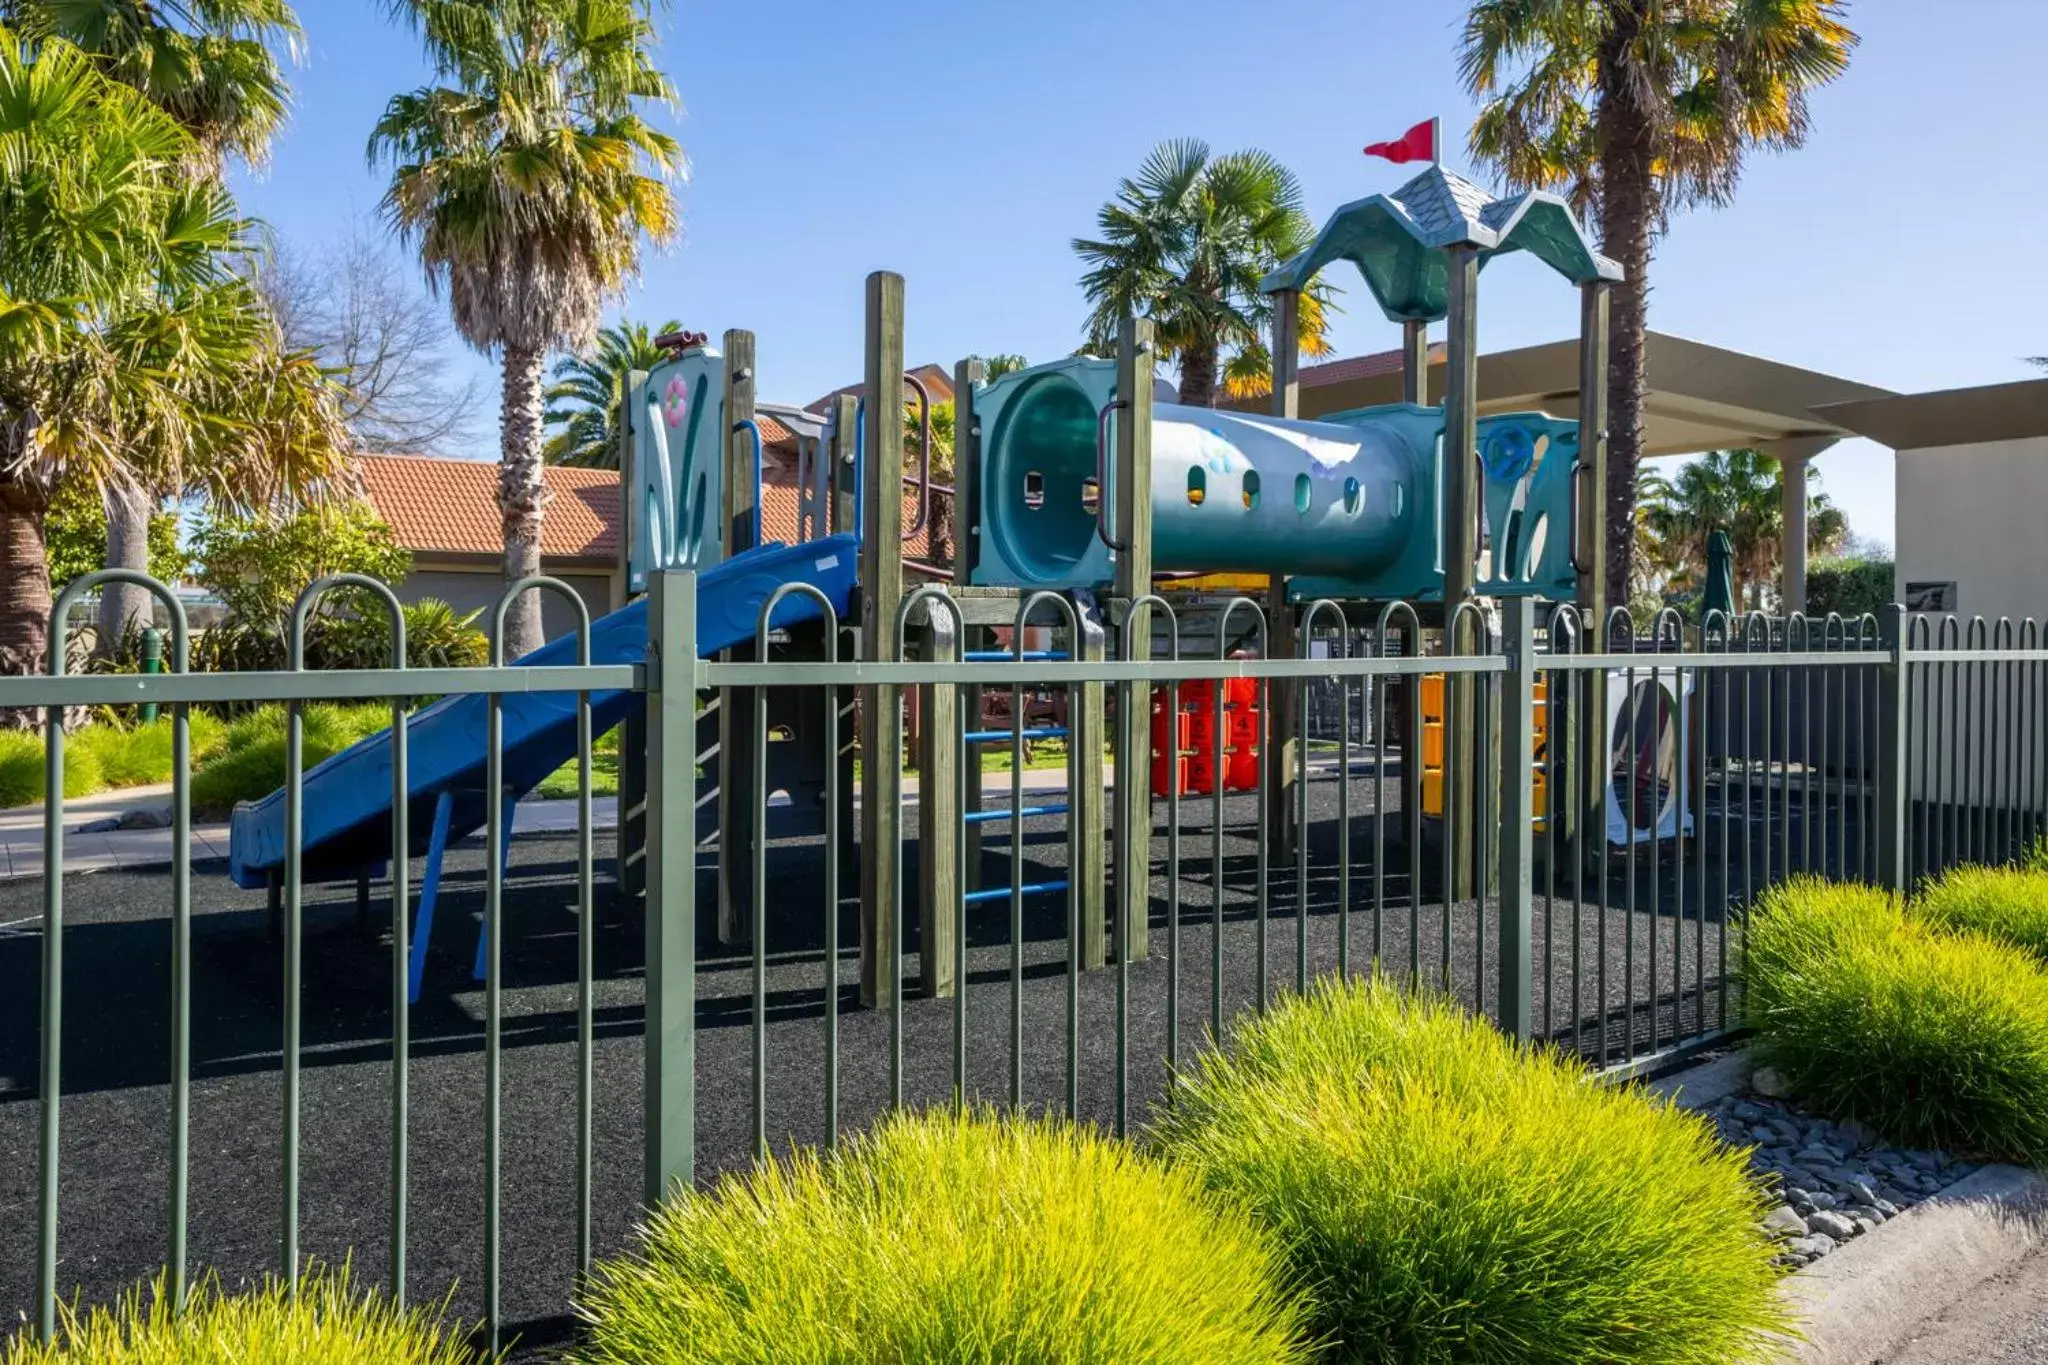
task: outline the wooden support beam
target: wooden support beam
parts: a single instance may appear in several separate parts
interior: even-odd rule
[[[1270,857],[1278,863],[1292,857],[1298,835],[1295,789],[1299,745],[1296,737],[1301,691],[1300,681],[1276,680],[1267,687],[1267,701],[1264,797],[1267,808]],[[1295,290],[1275,293],[1272,348],[1274,414],[1289,420],[1299,416],[1299,295]],[[1299,647],[1293,610],[1287,600],[1285,576],[1269,575],[1265,604],[1270,658],[1296,658]]]
[[[1114,537],[1124,548],[1116,552],[1114,592],[1127,604],[1152,591],[1152,440],[1155,347],[1152,321],[1125,317],[1119,329],[1117,395],[1127,406],[1116,425],[1115,461],[1104,496],[1114,496]],[[1149,784],[1150,686],[1129,683],[1119,695],[1113,748],[1116,754],[1114,832],[1116,916],[1131,961],[1147,956],[1151,873],[1152,795]],[[1145,660],[1152,656],[1151,610],[1134,618],[1124,632],[1130,659]]]
[[[827,463],[827,525],[833,533],[856,531],[857,482],[858,398],[850,393],[834,397],[832,437],[823,453]],[[841,813],[839,823],[842,878],[857,875],[859,823],[854,817],[855,761],[859,741],[854,688],[838,690],[840,754],[834,768]],[[842,621],[839,658],[858,658],[861,645],[860,622],[856,619]]]
[[[934,685],[926,694],[917,737],[919,874],[919,943],[921,989],[926,996],[951,996],[955,990],[955,953],[960,887],[958,862],[962,835],[963,762],[957,689],[949,685]],[[918,634],[922,641],[921,656],[928,661],[959,659],[964,645],[950,612],[940,609],[929,612]],[[978,789],[979,772],[969,775]]]
[[[1475,597],[1479,536],[1480,493],[1477,454],[1477,291],[1480,256],[1476,246],[1457,245],[1447,248],[1448,287],[1443,455],[1445,461],[1443,518],[1444,608],[1447,626],[1457,606]],[[1479,690],[1470,674],[1446,678],[1445,831],[1450,840],[1454,885],[1446,894],[1472,895],[1479,814],[1486,807],[1479,788],[1493,780],[1482,773],[1478,761],[1481,720]],[[1458,653],[1476,653],[1481,640],[1468,612],[1453,644]]]
[[[1580,468],[1575,472],[1574,495],[1578,542],[1574,547],[1575,593],[1582,623],[1579,648],[1583,651],[1604,652],[1607,636],[1607,479],[1609,446],[1608,393],[1611,283],[1598,279],[1582,286],[1579,367]],[[1582,714],[1571,719],[1570,771],[1580,774],[1581,808],[1568,814],[1574,825],[1565,832],[1577,849],[1583,865],[1590,866],[1604,836],[1606,783],[1606,675],[1595,671],[1579,689]]]
[[[900,661],[894,618],[903,594],[902,529],[904,318],[904,280],[899,274],[878,270],[866,281],[864,399],[861,425],[863,534],[860,548],[861,658],[879,661]],[[861,914],[860,981],[863,1004],[875,1007],[891,1004],[901,979],[897,874],[900,859],[903,726],[900,686],[877,685],[862,688]]]
[[[764,798],[753,790],[758,708],[765,702],[756,689],[720,689],[718,786],[718,934],[721,944],[734,947],[748,943],[752,921],[751,878],[755,800]],[[755,337],[749,330],[729,330],[723,335],[724,365],[720,412],[726,427],[721,517],[723,553],[728,557],[754,547],[757,509],[752,433],[741,426],[755,417]],[[746,661],[755,656],[751,642],[722,652],[725,661]]]
[[[1105,744],[1107,736],[1104,682],[1084,682],[1078,690],[1079,715],[1069,715],[1069,743],[1078,757],[1078,787],[1067,794],[1075,858],[1069,874],[1075,881],[1081,930],[1082,968],[1092,971],[1106,965],[1108,935],[1107,860],[1105,854]],[[1073,599],[1080,635],[1070,646],[1076,661],[1099,662],[1107,658],[1104,614],[1090,593],[1076,592]],[[1021,853],[1021,830],[1011,836],[1019,842]],[[1022,725],[1025,718],[1017,716],[1012,723]]]
[[[978,565],[982,514],[981,469],[981,435],[976,389],[985,379],[985,366],[979,358],[971,357],[957,362],[954,372],[955,431],[953,521],[954,561],[952,580],[956,594],[966,590]],[[962,865],[965,871],[961,892],[980,889],[985,827],[977,822],[963,828]],[[970,809],[979,808],[983,745],[969,742],[962,755],[964,804]],[[969,729],[980,729],[983,689],[978,685],[961,688],[959,705],[965,709]],[[960,645],[966,650],[987,648],[988,630],[969,624]]]
[[[1417,406],[1428,405],[1427,375],[1429,358],[1428,323],[1423,319],[1410,318],[1402,321],[1402,402]]]

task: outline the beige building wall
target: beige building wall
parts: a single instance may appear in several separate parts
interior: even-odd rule
[[[1902,450],[1897,453],[1897,583],[1908,608],[1938,605],[1933,599],[1914,600],[1915,585],[1954,584],[1949,608],[1966,618],[1981,615],[1990,620],[2048,615],[2048,435],[1967,445]]]
[[[396,587],[400,599],[409,604],[428,597],[439,598],[464,613],[482,608],[484,613],[475,624],[488,633],[491,616],[504,586],[500,570],[494,567],[484,570],[435,564],[431,557],[417,556],[413,571]],[[555,569],[551,572],[577,591],[584,600],[593,621],[613,610],[614,576]],[[576,623],[572,607],[558,592],[543,593],[543,633],[548,640],[573,632]]]

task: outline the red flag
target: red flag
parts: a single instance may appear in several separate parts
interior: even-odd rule
[[[1369,144],[1363,150],[1366,155],[1380,157],[1397,164],[1403,164],[1413,161],[1435,161],[1437,157],[1436,136],[1436,120],[1432,118],[1418,123],[1410,128],[1398,140]]]

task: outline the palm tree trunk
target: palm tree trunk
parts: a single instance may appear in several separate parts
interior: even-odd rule
[[[541,572],[540,544],[545,504],[542,446],[544,349],[537,347],[507,346],[504,353],[499,498],[501,511],[506,585]],[[542,595],[528,591],[506,612],[505,657],[509,661],[532,651],[543,642]]]
[[[39,488],[27,483],[11,481],[0,484],[0,674],[16,675],[40,672],[47,666],[48,626],[51,598],[44,528],[49,499]]]
[[[143,485],[110,483],[104,491],[108,527],[105,566],[149,572],[148,530],[158,500]],[[153,621],[153,595],[143,587],[126,584],[108,584],[101,590],[96,648],[100,654],[111,655],[117,650],[131,626],[138,631]]]
[[[1204,343],[1183,349],[1180,359],[1180,381],[1179,402],[1191,406],[1214,407],[1216,400],[1219,359],[1217,346]]]
[[[1657,191],[1654,179],[1655,147],[1651,120],[1633,86],[1626,55],[1642,22],[1643,0],[1623,0],[1601,54],[1596,129],[1600,165],[1602,251],[1622,266],[1626,277],[1613,289],[1609,367],[1609,438],[1607,484],[1607,590],[1610,603],[1626,602],[1639,468],[1645,443],[1647,296],[1652,234],[1657,214]]]

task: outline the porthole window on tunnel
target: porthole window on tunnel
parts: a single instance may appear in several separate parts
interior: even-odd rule
[[[1311,480],[1306,473],[1297,474],[1294,483],[1294,504],[1297,514],[1305,515],[1310,511],[1312,500]]]
[[[1242,487],[1242,500],[1245,510],[1254,510],[1258,505],[1260,490],[1260,479],[1256,470],[1248,470],[1243,474]]]
[[[1355,478],[1346,478],[1343,487],[1343,508],[1346,513],[1354,515],[1358,512],[1360,504],[1360,495],[1361,491],[1359,481]]]
[[[1081,487],[1081,500],[1083,508],[1092,515],[1098,513],[1100,506],[1100,488],[1096,478],[1090,477],[1083,480]]]
[[[1206,476],[1203,468],[1197,466],[1189,468],[1187,478],[1187,498],[1190,506],[1201,506],[1206,499]]]
[[[1023,502],[1026,507],[1034,510],[1042,508],[1045,502],[1044,479],[1041,472],[1034,470],[1025,473]]]

